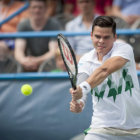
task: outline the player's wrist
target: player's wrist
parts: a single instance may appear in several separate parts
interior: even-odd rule
[[[83,110],[85,106],[85,102],[81,99],[77,100],[77,101],[81,106],[82,110]]]
[[[79,85],[82,90],[82,93],[86,94],[90,92],[91,91],[91,87],[89,83],[86,81],[83,82]]]

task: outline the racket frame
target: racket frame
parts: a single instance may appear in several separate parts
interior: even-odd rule
[[[69,76],[70,81],[73,89],[76,89],[77,75],[78,71],[76,58],[73,50],[70,44],[66,38],[61,34],[58,34],[57,37],[58,44],[62,58],[64,62],[65,66],[67,70],[67,72]],[[75,69],[75,74],[73,74],[65,61],[64,54],[61,47],[61,38],[62,38],[68,47],[72,57],[74,63]]]

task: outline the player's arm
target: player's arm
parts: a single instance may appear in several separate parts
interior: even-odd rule
[[[114,56],[116,57],[113,57],[109,59],[106,61],[105,62],[105,63],[95,70],[91,75],[86,81],[88,82],[92,89],[93,88],[97,86],[103,82],[109,75],[123,67],[128,61],[128,60],[123,58],[119,56]]]
[[[105,61],[103,65],[102,65],[93,72],[89,77],[89,78],[80,84],[78,84],[80,85],[76,88],[79,89],[78,91],[75,90],[72,94],[72,95],[74,99],[75,100],[79,100],[81,96],[86,95],[87,95],[88,91],[89,93],[91,89],[94,88],[103,82],[109,75],[123,67],[128,61],[128,60],[123,58],[119,56],[114,56],[116,57],[113,57]],[[80,90],[81,89],[81,92]]]
[[[76,90],[75,90],[72,88],[71,87],[70,92],[72,96],[72,101],[70,103],[70,111],[75,113],[79,113],[82,112],[83,109],[85,105],[87,97],[87,94],[83,94],[82,91],[83,90],[79,87],[78,86]],[[84,81],[89,77],[86,73],[79,73],[77,76],[77,85],[78,85]],[[76,98],[80,98],[80,99],[76,101]]]

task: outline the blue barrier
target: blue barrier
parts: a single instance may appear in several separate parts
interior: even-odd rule
[[[0,81],[3,80],[15,80],[13,79],[18,80],[16,79],[20,80],[27,79],[33,79],[31,80],[36,79],[68,79],[69,77],[67,73],[68,72],[62,72],[56,73],[58,72],[54,73],[56,72],[31,72],[27,73],[20,73],[6,74],[0,74]],[[137,74],[139,78],[140,76],[140,71],[137,71]]]
[[[18,38],[23,37],[23,38],[27,37],[25,38],[40,37],[55,37],[60,33],[61,33],[66,36],[85,36],[90,35],[90,32],[75,32],[59,31],[42,31],[38,32],[39,31],[35,32],[26,32],[10,33],[0,33],[0,38]],[[117,34],[120,35],[133,35],[140,34],[140,29],[133,29],[135,30],[129,29],[120,29],[122,30],[117,30]]]
[[[69,89],[71,86],[68,77],[67,73],[22,73],[18,74],[1,74],[0,77],[0,140],[69,140],[76,135],[82,132],[89,127],[91,121],[92,111],[92,106],[91,95],[89,94],[87,102],[85,108],[81,114],[77,114],[70,112],[69,108],[69,104],[71,97],[69,93]],[[21,94],[21,86],[24,84],[30,84],[33,88],[33,93],[28,97]],[[140,75],[140,72],[137,73]]]
[[[71,87],[70,82],[66,73],[57,74],[45,73],[25,73],[23,74],[11,74],[10,80],[8,80],[9,75],[4,75],[0,80],[0,140],[70,140],[70,138],[84,131],[84,129],[88,128],[90,124],[92,114],[92,110],[91,95],[89,94],[87,103],[85,108],[83,112],[79,114],[75,114],[69,111],[69,102],[71,101],[71,97],[69,93],[69,88]],[[21,85],[29,83],[33,88],[33,93],[28,97],[21,94]]]
[[[54,73],[56,72],[39,72],[41,73],[37,72],[39,73],[35,72],[30,72],[32,73],[20,73],[6,74],[0,74],[0,80],[15,80],[13,79],[17,80],[30,79],[34,80],[32,79],[68,79],[69,76],[68,76],[67,72],[62,72],[56,73],[58,72]]]

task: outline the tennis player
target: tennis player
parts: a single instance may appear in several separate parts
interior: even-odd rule
[[[76,90],[71,88],[70,92],[72,96],[72,100],[70,103],[70,110],[73,112],[78,113],[82,111],[85,105],[87,95],[90,91],[92,95],[93,107],[93,114],[91,124],[89,128],[86,133],[85,140],[140,140],[140,91],[136,69],[133,51],[132,47],[129,44],[117,42],[116,28],[116,24],[112,18],[107,16],[99,16],[94,20],[92,28],[91,37],[95,49],[84,55],[80,60],[78,66],[78,85]],[[81,101],[77,103],[76,100]]]

